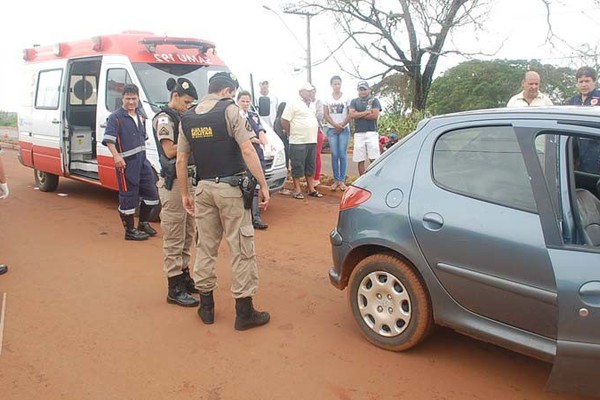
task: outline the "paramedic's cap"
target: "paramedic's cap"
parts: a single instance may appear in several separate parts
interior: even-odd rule
[[[369,89],[369,85],[367,81],[363,80],[360,80],[357,85],[357,89],[362,89],[360,88]]]
[[[236,77],[232,73],[228,72],[218,72],[209,79],[209,84],[214,81],[219,81],[231,86],[232,87],[239,88],[239,83]]]
[[[184,94],[188,95],[194,99],[196,100],[198,99],[198,95],[196,90],[192,82],[185,78],[177,78],[177,83],[181,88]]]
[[[311,83],[307,82],[306,82],[302,84],[299,89],[300,91],[303,90],[311,91],[315,89],[314,87]]]

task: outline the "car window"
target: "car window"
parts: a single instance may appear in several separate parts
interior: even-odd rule
[[[438,185],[448,190],[472,197],[511,207],[533,212],[537,211],[529,178],[516,135],[512,127],[504,126],[494,126],[463,129],[447,132],[436,141],[433,154],[432,171],[434,179]]]

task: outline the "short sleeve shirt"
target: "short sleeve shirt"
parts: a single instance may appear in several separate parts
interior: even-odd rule
[[[168,114],[164,112],[160,112],[153,121],[153,127],[159,141],[165,140],[169,140],[175,143],[175,123]],[[182,113],[177,113],[180,115]]]
[[[319,126],[317,118],[314,109],[310,107],[301,99],[298,99],[292,102],[287,103],[282,115],[282,119],[289,121],[290,125],[289,140],[289,144],[310,144],[317,143]]]
[[[340,124],[345,120],[348,114],[348,107],[351,101],[348,97],[342,95],[339,99],[335,99],[332,95],[323,103],[328,109],[330,117],[337,123]],[[327,122],[327,126],[331,127],[331,125]]]
[[[360,97],[356,98],[352,100],[349,108],[353,109],[359,112],[365,111],[369,109],[377,109],[381,110],[381,105],[377,98],[369,96],[364,98]],[[377,131],[377,121],[363,118],[359,118],[355,120],[355,132],[361,132],[359,133]]]

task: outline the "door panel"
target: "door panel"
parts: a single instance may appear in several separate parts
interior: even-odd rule
[[[430,266],[449,294],[462,306],[480,315],[550,338],[555,338],[557,321],[556,287],[539,216],[534,212],[535,202],[516,137],[512,128],[504,126],[491,126],[444,132],[440,130],[432,132],[423,144],[415,174],[415,184],[412,191],[410,217],[419,244]],[[451,133],[456,140],[435,142],[443,135]],[[434,162],[434,145],[438,152]]]

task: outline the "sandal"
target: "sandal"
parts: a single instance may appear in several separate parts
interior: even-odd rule
[[[293,196],[294,199],[303,199],[305,198],[303,194],[300,192],[296,192],[298,193],[294,193]]]
[[[309,196],[319,198],[323,197],[323,194],[322,194],[316,190],[311,191],[313,192],[308,193]]]
[[[335,191],[340,187],[338,182],[337,181],[335,182],[331,185],[329,189],[332,191]]]
[[[340,182],[339,186],[338,187],[338,188],[340,191],[344,191],[348,188],[347,187],[344,182]]]

